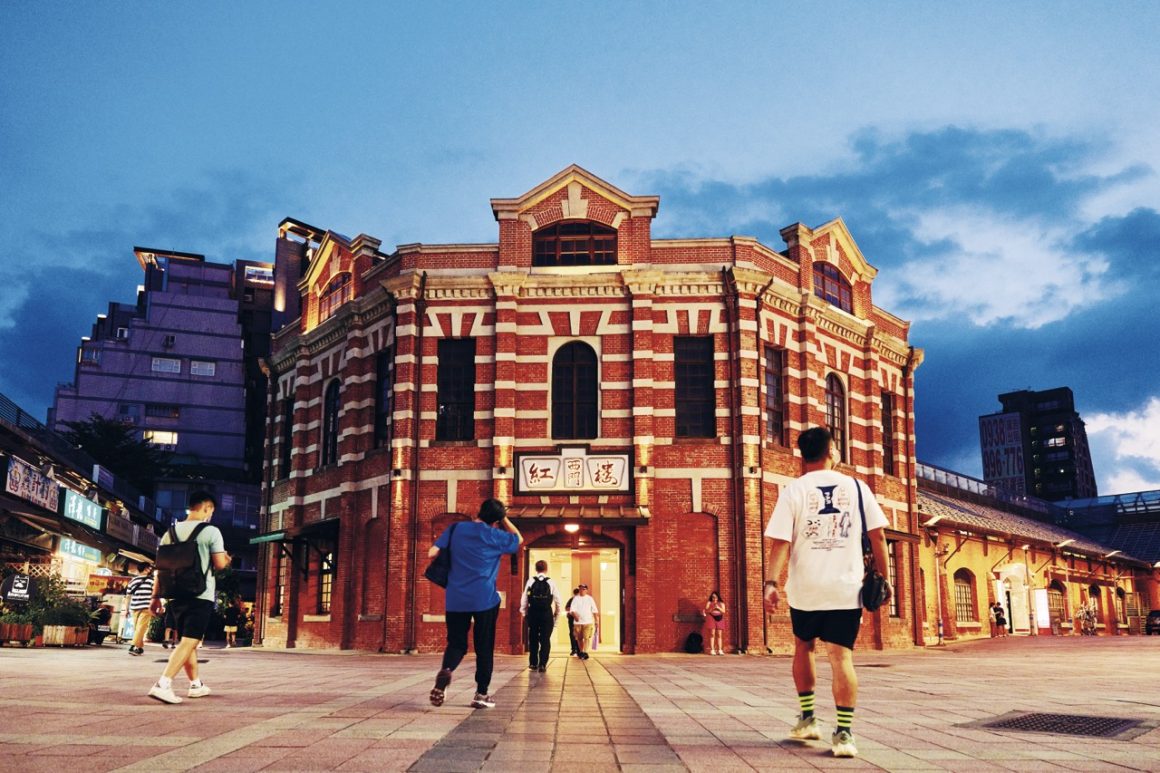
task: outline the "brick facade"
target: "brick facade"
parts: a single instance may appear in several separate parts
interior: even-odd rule
[[[650,236],[659,198],[626,194],[574,165],[516,199],[492,199],[500,241],[483,245],[405,245],[386,256],[375,239],[313,231],[306,238],[313,256],[300,284],[302,319],[274,337],[268,431],[266,579],[259,600],[260,635],[267,645],[437,652],[444,644],[442,592],[421,578],[427,549],[446,524],[472,513],[490,495],[507,502],[525,538],[524,549],[500,567],[499,590],[506,595],[496,640],[499,651],[521,652],[518,596],[529,573],[527,548],[614,548],[620,555],[620,648],[629,653],[679,650],[710,590],[719,588],[730,607],[727,647],[752,652],[790,650],[788,614],[765,618],[761,604],[764,555],[762,532],[780,487],[802,472],[793,444],[804,427],[825,423],[826,377],[836,376],[844,390],[849,452],[844,469],[868,480],[888,517],[902,601],[901,615],[868,614],[859,647],[903,647],[921,643],[914,602],[918,576],[913,406],[914,371],[923,355],[907,343],[909,324],[872,305],[873,269],[839,219],[812,230],[798,223],[781,231],[788,247],[780,253],[750,238],[658,240]],[[583,447],[586,453],[628,454],[632,484],[623,492],[534,495],[517,492],[517,454],[551,452],[561,445]],[[557,440],[552,438],[552,358],[561,346],[583,340],[598,356],[598,431],[595,440]],[[709,336],[713,345],[714,435],[677,438],[674,342],[680,336]],[[474,438],[467,441],[437,441],[439,340],[471,337],[475,342]],[[616,265],[533,267],[533,234],[560,221],[596,223],[616,231]],[[784,351],[784,433],[776,439],[767,424],[766,347]],[[852,290],[850,314],[814,295],[814,262],[833,264]],[[326,391],[336,379],[340,389],[336,462],[322,464]],[[344,271],[355,277],[351,298],[326,320],[318,319],[320,294]],[[894,395],[894,476],[884,473],[882,393]],[[320,565],[334,552],[329,612],[319,611]],[[376,408],[390,399],[389,419],[375,434]],[[277,607],[279,555],[285,566],[284,603]],[[290,442],[288,475],[278,464]],[[293,403],[293,425],[285,427],[287,400]]]

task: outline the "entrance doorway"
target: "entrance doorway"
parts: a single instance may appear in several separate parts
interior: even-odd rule
[[[537,561],[544,560],[548,565],[547,575],[557,584],[563,604],[571,598],[572,590],[582,583],[588,585],[590,594],[596,601],[600,616],[599,642],[595,652],[619,652],[621,647],[621,554],[619,549],[594,547],[583,549],[553,548],[529,548],[527,565],[532,576]],[[570,650],[566,618],[562,612],[559,621],[553,632],[552,653],[556,655],[567,654]]]

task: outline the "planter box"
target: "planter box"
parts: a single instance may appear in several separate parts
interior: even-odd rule
[[[43,646],[83,646],[87,644],[88,634],[88,627],[58,626],[44,626],[43,633]]]
[[[5,623],[0,623],[0,647],[9,641],[18,642],[23,646],[27,646],[34,638],[34,628],[32,624]]]

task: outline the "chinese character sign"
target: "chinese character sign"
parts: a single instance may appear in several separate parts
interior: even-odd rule
[[[631,492],[629,454],[600,454],[588,455],[581,449],[566,449],[562,454],[530,454],[520,455],[518,466],[517,492],[534,493],[578,493],[586,491]]]
[[[52,480],[41,474],[38,469],[16,457],[9,456],[8,462],[6,485],[5,491],[49,510],[56,511],[58,498],[58,485]]]
[[[100,563],[102,556],[101,551],[67,537],[61,537],[60,544],[59,553],[66,556],[83,560],[92,563]]]
[[[98,504],[79,494],[69,489],[65,489],[60,513],[65,517],[84,524],[98,530],[101,529],[103,508]]]

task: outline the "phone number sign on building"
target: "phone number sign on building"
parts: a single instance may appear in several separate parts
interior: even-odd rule
[[[979,417],[980,439],[983,463],[983,477],[987,483],[1004,489],[1013,494],[1022,495],[1026,494],[1024,453],[1020,413],[999,413]]]

